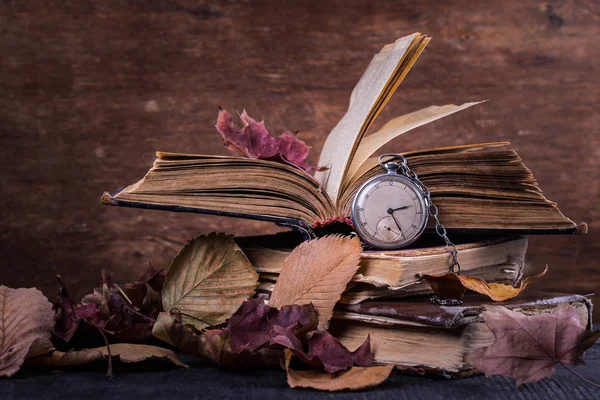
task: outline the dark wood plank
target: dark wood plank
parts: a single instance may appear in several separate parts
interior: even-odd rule
[[[98,198],[103,190],[115,190],[140,178],[154,159],[154,150],[226,154],[213,127],[219,103],[230,110],[243,110],[266,121],[271,131],[300,130],[301,137],[319,150],[326,135],[344,113],[351,90],[374,53],[384,44],[417,30],[432,35],[433,41],[379,119],[379,125],[390,117],[434,104],[491,98],[485,105],[416,130],[385,149],[395,150],[509,139],[535,174],[547,197],[558,202],[565,215],[590,223],[590,234],[582,237],[539,237],[532,239],[528,258],[535,270],[549,263],[550,273],[537,287],[589,294],[600,287],[598,226],[600,197],[600,115],[597,110],[600,88],[599,7],[594,1],[536,3],[511,0],[501,2],[371,1],[175,1],[39,1],[0,1],[0,190],[3,202],[0,223],[0,283],[12,286],[38,286],[48,294],[54,293],[53,275],[60,272],[78,296],[99,282],[100,268],[112,270],[120,282],[138,276],[152,257],[163,263],[174,254],[179,243],[198,234],[215,230],[239,234],[273,232],[274,225],[233,219],[100,207]]]

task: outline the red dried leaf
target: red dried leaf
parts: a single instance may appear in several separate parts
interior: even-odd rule
[[[494,375],[502,375],[514,378],[518,386],[525,383],[534,382],[552,375],[556,364],[584,364],[583,354],[600,336],[600,331],[591,332],[581,328],[577,311],[567,304],[561,304],[550,314],[528,316],[502,307],[491,307],[483,315],[485,322],[495,336],[495,340],[493,344],[475,351],[467,357],[467,361],[487,376]]]
[[[326,331],[314,331],[317,327],[317,316],[312,304],[283,306],[278,310],[265,304],[261,299],[253,299],[245,302],[230,319],[227,327],[222,333],[228,335],[230,348],[233,353],[240,353],[244,351],[255,352],[267,346],[272,349],[279,349],[283,347],[291,349],[300,360],[310,367],[331,372],[336,372],[356,366],[367,366],[373,363],[369,337],[355,352],[350,352],[341,342]]]
[[[103,269],[102,274],[103,288],[94,289],[93,293],[84,297],[81,304],[75,305],[64,286],[60,289],[57,306],[57,323],[53,334],[69,343],[77,333],[82,332],[78,336],[82,339],[89,333],[96,334],[98,329],[102,329],[107,335],[113,339],[137,342],[143,342],[153,337],[152,332],[152,327],[158,312],[158,308],[162,308],[160,301],[160,293],[156,292],[150,285],[157,286],[162,279],[156,274],[152,276],[146,282],[138,281],[118,287],[113,281],[108,272]],[[93,327],[88,324],[80,324],[86,319]]]
[[[244,111],[240,116],[244,127],[240,127],[234,122],[231,114],[225,110],[220,109],[217,121],[216,128],[223,138],[223,145],[230,150],[238,153],[249,158],[258,159],[267,159],[287,163],[302,169],[308,173],[313,168],[319,170],[319,168],[308,164],[306,160],[311,147],[307,146],[306,143],[298,139],[294,133],[286,132],[277,137],[272,136],[265,127],[264,121],[258,122],[253,119]]]
[[[313,305],[297,305],[285,306],[278,310],[265,304],[261,299],[252,299],[244,302],[229,320],[225,330],[229,335],[232,351],[240,352],[246,349],[254,351],[265,345],[282,331],[288,332],[290,336],[299,337],[317,328],[317,317]]]
[[[103,326],[104,323],[97,304],[80,304],[76,305],[71,298],[69,292],[59,279],[60,285],[57,301],[54,305],[55,315],[55,325],[53,331],[53,335],[67,342],[71,341],[75,335],[80,329],[82,321],[88,320],[97,326]]]
[[[254,351],[245,349],[240,352],[232,352],[229,333],[219,329],[207,330],[201,334],[197,334],[183,324],[181,319],[163,312],[159,314],[152,331],[156,337],[177,348],[186,354],[203,358],[218,365],[231,368],[246,367],[271,367],[279,365],[281,351],[264,347]]]
[[[306,352],[302,349],[295,346],[290,348],[296,357],[307,365],[315,369],[324,370],[331,373],[338,372],[356,366],[366,367],[372,365],[373,359],[370,347],[370,338],[368,337],[362,345],[354,352],[350,352],[341,342],[326,331],[318,331],[313,333],[308,342],[308,351]]]
[[[314,331],[317,327],[317,316],[312,304],[284,306],[279,310],[264,304],[261,299],[253,299],[244,302],[229,320],[226,328],[209,330],[199,335],[183,325],[177,318],[161,312],[153,329],[155,336],[189,354],[203,357],[223,366],[235,367],[247,365],[274,365],[281,355],[282,348],[289,348],[300,360],[310,367],[331,372],[337,372],[356,366],[370,366],[373,361],[369,338],[355,351],[351,352],[337,339],[325,331]]]

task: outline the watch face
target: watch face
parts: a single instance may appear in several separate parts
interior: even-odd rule
[[[352,207],[352,218],[356,231],[363,241],[376,248],[387,249],[395,249],[405,247],[417,240],[424,230],[428,219],[428,208],[422,193],[412,181],[404,176],[393,174],[384,174],[367,181],[359,190],[356,195]]]

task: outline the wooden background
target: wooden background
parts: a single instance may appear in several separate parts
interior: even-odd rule
[[[141,178],[154,160],[154,150],[225,154],[214,126],[219,104],[232,111],[245,109],[256,118],[263,118],[273,133],[294,129],[319,152],[326,135],[345,111],[351,90],[374,54],[385,44],[418,30],[434,38],[378,121],[378,126],[391,117],[434,104],[490,99],[488,103],[409,133],[385,150],[398,150],[508,139],[534,172],[547,197],[557,202],[568,217],[589,222],[590,234],[582,236],[531,238],[528,259],[535,271],[549,263],[548,275],[536,287],[588,294],[599,289],[600,223],[600,146],[598,101],[600,93],[600,6],[594,1],[433,1],[196,1],[176,0],[32,1],[0,0],[0,191],[2,198],[0,226],[0,283],[11,286],[37,286],[51,296],[57,287],[53,277],[59,272],[77,297],[100,283],[100,270],[107,267],[120,282],[138,277],[150,261],[163,266],[185,240],[202,233],[218,230],[243,235],[275,231],[271,224],[206,216],[103,207],[98,203],[102,191],[113,191]]]

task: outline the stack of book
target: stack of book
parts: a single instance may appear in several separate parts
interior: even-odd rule
[[[483,321],[482,314],[488,305],[500,305],[531,315],[550,312],[561,303],[568,303],[579,312],[581,326],[591,330],[591,301],[584,296],[578,295],[528,291],[508,301],[495,302],[474,293],[466,295],[459,306],[443,306],[431,301],[431,287],[420,278],[420,274],[442,274],[447,272],[451,257],[443,245],[394,251],[365,250],[362,254],[360,268],[337,304],[329,330],[351,350],[355,350],[370,336],[376,363],[394,364],[401,370],[412,373],[452,376],[465,376],[476,372],[464,359],[475,349],[491,345],[495,338]],[[479,241],[462,238],[457,246],[460,254],[461,273],[481,278],[489,282],[500,282],[518,285],[526,274],[525,255],[527,247],[527,236],[493,237]],[[290,233],[238,238],[237,242],[259,272],[260,280],[257,296],[268,300],[284,262],[300,236]],[[423,241],[435,241],[434,237],[426,237]]]
[[[386,144],[406,132],[477,104],[432,106],[391,120],[377,132],[366,135],[373,122],[429,42],[429,37],[416,33],[386,46],[374,57],[352,94],[348,111],[329,135],[320,156],[318,165],[325,168],[312,175],[292,165],[267,159],[158,152],[158,159],[143,179],[115,194],[104,193],[102,203],[111,205],[214,214],[271,221],[294,230],[273,236],[239,238],[238,242],[261,276],[257,295],[268,299],[286,257],[300,241],[333,232],[348,233],[352,201],[359,188],[369,179],[383,172],[374,155]],[[462,273],[492,282],[518,284],[526,273],[525,262],[528,235],[586,233],[586,224],[576,224],[561,213],[556,204],[545,198],[532,173],[506,141],[426,149],[402,154],[407,158],[408,164],[430,191],[432,200],[439,209],[439,217],[458,249]],[[409,249],[382,251],[365,247],[358,272],[348,286],[336,308],[330,330],[353,350],[370,334],[376,361],[395,364],[410,371],[438,371],[448,374],[464,374],[472,370],[463,357],[473,349],[490,344],[494,337],[482,321],[481,314],[489,303],[476,296],[466,297],[463,305],[455,307],[440,306],[429,301],[430,288],[419,276],[447,272],[452,260],[429,221],[428,232]],[[546,312],[566,301],[580,312],[582,326],[591,326],[590,302],[583,296],[527,293],[501,305],[530,314]]]

